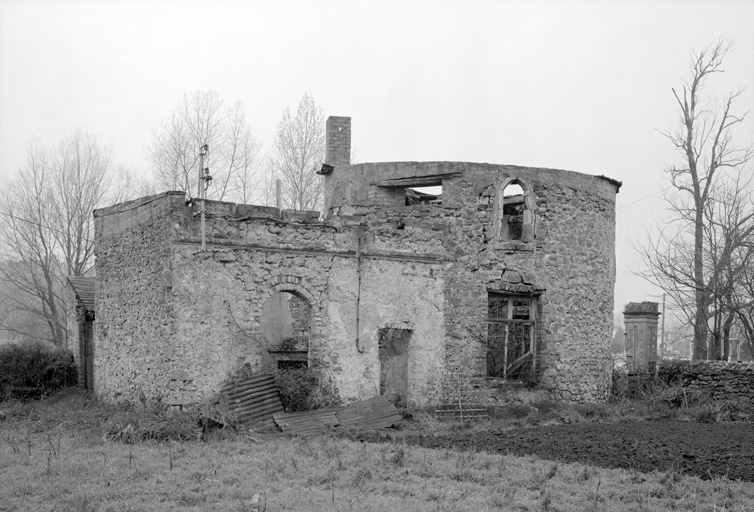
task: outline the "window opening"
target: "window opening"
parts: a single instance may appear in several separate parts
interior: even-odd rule
[[[512,182],[503,189],[503,227],[507,232],[507,239],[512,240],[519,240],[523,239],[524,212],[526,208],[524,193],[523,189],[519,183]]]
[[[277,360],[277,369],[281,370],[307,369],[307,361],[287,360]]]
[[[489,293],[488,298],[487,376],[509,380],[528,380],[533,374],[535,362],[536,342],[536,298],[531,296],[507,295]]]
[[[300,368],[308,366],[308,355],[311,319],[311,307],[305,299],[293,293],[283,291],[273,293],[265,303],[262,312],[260,329],[265,339],[268,351],[275,361],[278,368]]]
[[[412,205],[429,204],[442,205],[442,185],[436,186],[406,188],[406,194],[405,205],[408,206]]]

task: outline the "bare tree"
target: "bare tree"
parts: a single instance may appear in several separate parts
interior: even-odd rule
[[[111,181],[110,168],[110,149],[101,145],[95,137],[76,131],[72,136],[62,142],[56,151],[50,193],[51,215],[49,219],[52,234],[62,252],[66,275],[83,275],[93,263],[93,210],[100,205],[110,188]]]
[[[745,238],[745,232],[737,231],[737,236],[720,239],[720,228],[730,220],[725,218],[725,211],[715,194],[731,176],[725,171],[741,169],[753,155],[750,147],[740,148],[733,145],[733,128],[743,122],[745,115],[734,115],[733,106],[741,91],[726,95],[719,108],[713,99],[703,94],[709,78],[723,71],[723,61],[731,45],[723,40],[691,56],[691,78],[680,91],[672,90],[680,113],[680,127],[664,134],[683,158],[683,163],[668,169],[673,192],[666,198],[672,215],[671,222],[642,249],[647,267],[646,277],[665,290],[686,313],[689,321],[694,328],[694,360],[715,356],[715,348],[708,345],[710,329],[709,321],[712,317],[718,290],[725,288],[723,281],[736,278],[732,276],[725,277],[727,262]],[[740,197],[740,189],[733,194]],[[722,315],[724,309],[716,308]]]
[[[197,91],[190,95],[185,95],[170,115],[153,134],[152,141],[146,150],[157,185],[174,190],[182,190],[192,197],[197,195],[199,168],[198,150],[205,144],[209,145],[210,153],[205,162],[213,178],[211,186],[207,188],[207,197],[220,200],[225,199],[248,201],[254,196],[259,148],[259,144],[253,136],[241,104],[237,103],[227,109],[216,91]]]
[[[740,326],[739,330],[743,339],[741,341],[747,345],[750,354],[754,355],[754,239],[748,245],[747,250],[742,252],[739,264],[744,269],[738,282],[738,286],[735,291],[737,299],[735,302],[735,313]]]
[[[110,150],[91,135],[76,132],[51,151],[38,140],[32,140],[28,145],[26,163],[9,187],[8,199],[0,207],[0,211],[5,219],[0,235],[0,239],[4,252],[0,266],[0,278],[8,284],[0,293],[0,298],[12,314],[5,317],[11,320],[1,327],[29,337],[38,337],[32,319],[43,320],[48,328],[47,339],[61,346],[66,338],[64,278],[69,275],[84,275],[93,266],[93,210],[116,199],[124,198],[125,190],[115,185],[123,182],[126,169],[118,168],[119,175],[114,177],[110,159]]]
[[[4,248],[6,252],[4,261],[0,267],[0,276],[12,286],[2,291],[2,298],[13,312],[30,314],[44,320],[49,329],[49,340],[61,346],[66,340],[66,326],[61,295],[59,245],[50,224],[53,213],[52,200],[53,167],[46,150],[38,140],[29,144],[26,164],[9,188],[7,199],[1,206],[5,219],[2,232]],[[2,326],[17,333],[30,335],[23,326],[7,325]]]
[[[261,145],[252,132],[247,121],[245,113],[239,101],[228,112],[225,140],[226,144],[222,149],[225,153],[222,159],[228,164],[228,180],[226,188],[229,196],[235,200],[247,204],[255,202],[258,198],[262,189],[260,163],[260,157]]]
[[[705,237],[708,257],[709,279],[707,283],[707,290],[711,297],[711,306],[708,315],[708,325],[711,336],[707,358],[728,360],[730,353],[730,333],[741,305],[751,301],[741,289],[741,282],[745,277],[750,257],[752,241],[754,241],[754,210],[751,199],[750,178],[742,179],[740,172],[734,179],[726,180],[711,194],[705,216]]]
[[[286,207],[297,210],[314,210],[321,204],[322,192],[322,178],[316,172],[324,161],[325,149],[325,135],[324,116],[321,108],[317,107],[312,97],[305,93],[300,101],[296,111],[292,114],[289,108],[285,109],[277,130],[273,151],[272,162],[274,175],[282,181],[283,202]]]

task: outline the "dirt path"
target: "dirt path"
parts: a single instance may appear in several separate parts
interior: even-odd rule
[[[701,424],[671,421],[646,421],[640,422],[609,424],[585,423],[557,426],[536,427],[517,430],[441,434],[435,436],[415,433],[407,434],[406,443],[434,448],[450,448],[527,455],[532,454],[550,460],[587,463],[602,467],[634,469],[644,472],[675,470],[688,475],[695,475],[702,478],[725,477],[735,480],[754,481],[754,423],[740,423]],[[388,439],[383,432],[360,433],[359,440],[380,442]]]

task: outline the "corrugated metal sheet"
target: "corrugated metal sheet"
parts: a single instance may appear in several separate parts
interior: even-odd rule
[[[392,402],[391,402],[384,396],[379,395],[367,400],[349,404],[345,409],[338,411],[337,416],[342,426],[362,428],[382,428],[389,427],[401,421],[402,417]]]
[[[336,415],[337,408],[329,408],[316,410],[288,413],[280,413],[273,416],[275,423],[280,427],[283,432],[300,435],[312,434],[326,431],[338,425],[339,421]]]
[[[240,423],[247,428],[261,429],[275,426],[273,414],[284,411],[273,376],[274,375],[259,375],[230,384],[221,389],[221,395],[227,398],[227,410]],[[224,400],[218,399],[216,406],[224,407]]]
[[[91,312],[95,312],[95,279],[86,277],[76,276],[69,276],[68,280],[73,288],[76,295],[87,310]]]
[[[399,422],[402,418],[399,412],[392,403],[384,396],[377,396],[367,400],[352,403],[345,407],[333,408],[293,413],[282,413],[273,415],[275,422],[284,432],[299,435],[322,432],[334,427],[340,426],[360,428],[382,428],[389,427]]]

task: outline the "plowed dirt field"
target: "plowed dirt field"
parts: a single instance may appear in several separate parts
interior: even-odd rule
[[[611,424],[597,423],[584,423],[482,432],[429,434],[406,433],[405,443],[431,448],[449,448],[519,455],[534,455],[548,460],[586,463],[601,467],[633,469],[643,472],[674,470],[687,475],[694,475],[705,479],[724,477],[734,480],[754,481],[754,423],[728,423],[706,424],[671,421],[643,421]],[[361,432],[356,438],[366,441],[384,442],[392,438],[383,432]]]

